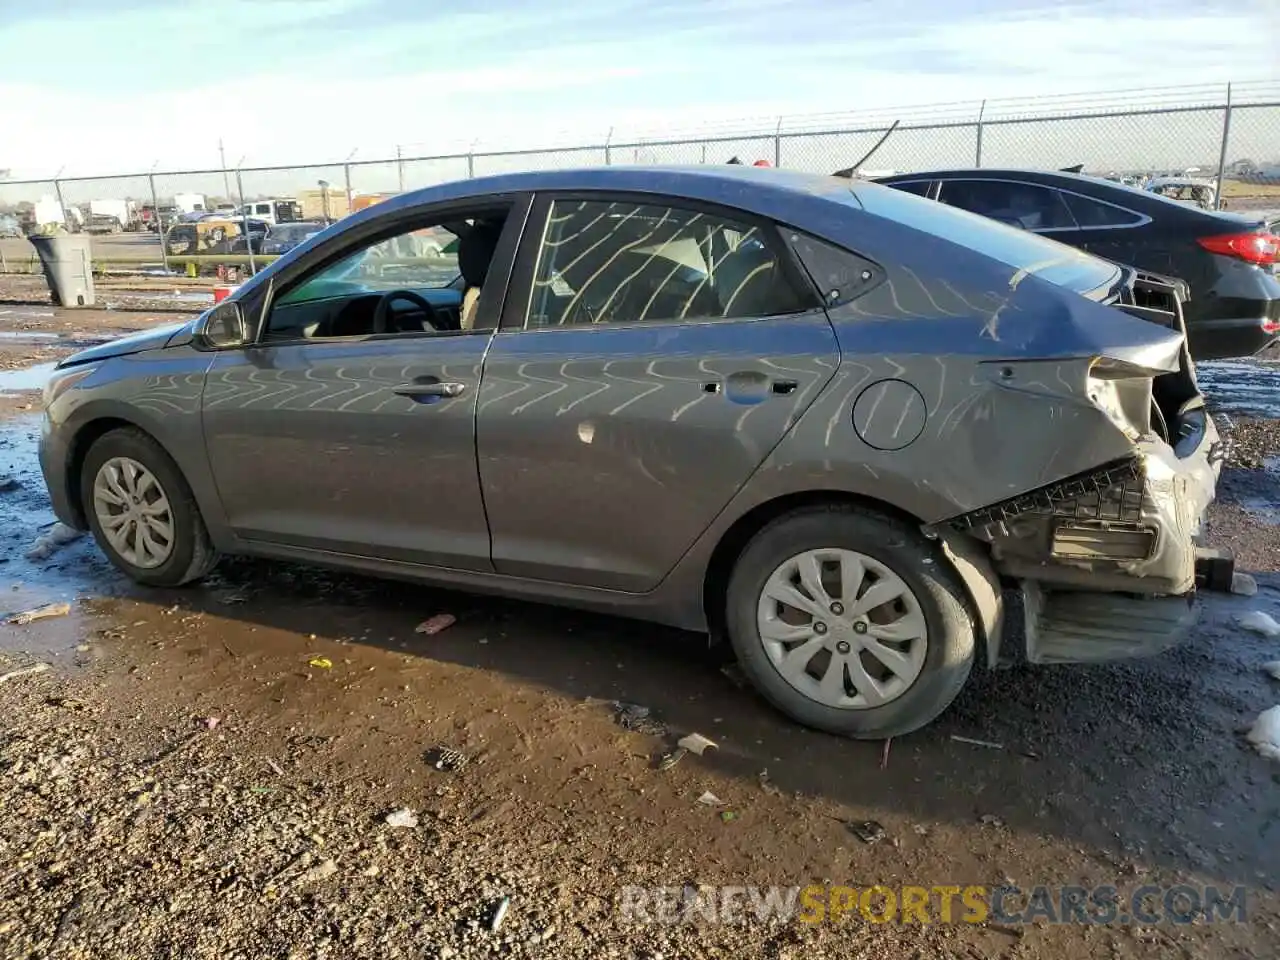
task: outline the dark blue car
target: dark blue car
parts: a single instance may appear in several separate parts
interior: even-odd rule
[[[1186,281],[1191,291],[1184,311],[1191,350],[1197,359],[1249,356],[1263,349],[1280,337],[1280,239],[1274,214],[1215,212],[1108,180],[1064,172],[986,169],[967,169],[904,174],[882,178],[878,182],[1044,235],[1116,262]]]

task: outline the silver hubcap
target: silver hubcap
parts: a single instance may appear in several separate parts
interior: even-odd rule
[[[918,600],[906,583],[883,563],[855,551],[831,548],[806,551],[782,563],[768,579],[759,598],[757,622],[762,644],[775,667],[789,684],[811,699],[828,706],[846,709],[864,709],[881,706],[903,695],[920,675],[927,648],[927,626]]]
[[[94,511],[103,533],[113,549],[127,562],[139,568],[150,569],[161,566],[172,554],[174,543],[174,522],[167,496],[153,474],[144,466],[131,458],[117,457],[104,463],[95,477],[93,488]]]

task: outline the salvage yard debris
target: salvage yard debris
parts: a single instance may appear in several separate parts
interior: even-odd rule
[[[432,636],[441,632],[456,623],[456,617],[448,613],[441,613],[433,616],[425,620],[414,629],[416,633]]]
[[[427,751],[425,758],[428,764],[438,770],[449,772],[460,772],[467,764],[468,758],[458,750],[444,746],[438,746]]]
[[[1000,743],[967,737],[953,734],[949,737],[953,741],[992,749],[1001,750],[1005,749],[1004,745]]]
[[[4,683],[12,679],[42,673],[52,669],[48,663],[41,662],[26,667],[13,670],[0,675],[0,683]]]
[[[717,797],[715,794],[708,790],[703,793],[698,799],[698,803],[710,806],[717,806],[722,805],[724,801]]]
[[[69,615],[71,610],[70,603],[50,603],[10,616],[7,622],[16,625],[24,625],[41,620]]]
[[[638,733],[665,736],[667,729],[665,725],[652,716],[652,710],[644,705],[613,700],[612,705],[616,711],[615,716],[616,722],[625,729]]]
[[[683,747],[677,747],[676,749],[663,752],[659,757],[656,763],[656,768],[660,771],[666,771],[671,769],[679,763],[687,754],[688,750]]]
[[[419,820],[412,810],[402,807],[388,813],[384,819],[387,826],[394,828],[412,828],[418,826]]]
[[[886,830],[879,822],[872,820],[865,821],[849,821],[845,824],[847,829],[855,836],[866,844],[875,844],[886,837]]]
[[[25,554],[26,558],[33,561],[41,561],[47,559],[64,546],[77,540],[83,536],[83,532],[75,530],[57,521],[46,533],[37,537]]]
[[[718,745],[713,741],[698,733],[694,732],[686,735],[679,740],[677,744],[680,748],[694,753],[701,756],[707,748],[718,748]]]
[[[497,905],[490,920],[489,927],[490,932],[495,933],[499,930],[505,918],[510,905],[510,896],[503,896]]]
[[[319,656],[311,658],[308,662],[308,665],[315,668],[328,670],[333,667],[332,661],[326,657]]]

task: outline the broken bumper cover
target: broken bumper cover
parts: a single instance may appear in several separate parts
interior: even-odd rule
[[[1133,456],[953,519],[949,526],[989,544],[993,563],[1000,575],[1020,581],[1024,600],[1027,652],[1030,662],[1086,662],[1152,655],[1183,640],[1196,619],[1192,602],[1199,572],[1203,579],[1208,557],[1198,545],[1207,506],[1213,500],[1223,451],[1212,421],[1204,414],[1191,420],[1176,448],[1156,439],[1137,442]]]
[[[1193,591],[1196,581],[1196,551],[1206,509],[1213,499],[1221,460],[1221,448],[1212,422],[1205,416],[1192,453],[1185,456],[1158,439],[1136,443],[1134,456],[952,519],[950,527],[989,543],[996,568],[1004,576],[1068,589],[1178,596]]]

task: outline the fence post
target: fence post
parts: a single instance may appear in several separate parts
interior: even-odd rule
[[[352,212],[353,200],[353,196],[351,183],[350,162],[344,162],[344,176],[346,200],[347,205],[346,210],[348,215]]]
[[[466,157],[467,165],[467,178],[474,178],[474,154],[469,152]]]
[[[242,212],[242,221],[244,225],[244,231],[251,275],[256,275],[256,267],[248,223],[248,215],[243,190],[241,170],[237,168],[236,173],[237,189],[239,196]]]
[[[401,146],[397,144],[396,150],[399,192],[403,193],[405,189],[404,184],[404,170],[401,150]]]
[[[149,173],[148,176],[153,208],[153,215],[155,219],[165,274],[169,275],[169,266],[165,244],[164,231],[160,208],[158,203],[156,187],[153,173]]]
[[[774,141],[774,168],[781,167],[781,150],[780,129],[784,118],[780,116],[775,128]]]
[[[982,167],[983,137],[984,126],[983,121],[985,111],[986,99],[981,102],[976,129],[976,148],[975,165],[978,169]]]
[[[611,141],[614,130],[614,128],[610,126],[604,147],[604,151],[605,165],[611,165]]]
[[[1224,171],[1227,160],[1232,110],[1232,84],[1228,83],[1223,125],[1219,164],[1216,186],[1215,205],[1215,210],[1221,210],[1223,200],[1222,196]]]
[[[71,233],[71,226],[67,214],[67,210],[64,201],[60,181],[55,178],[53,182],[60,209],[61,216],[64,228]]]

